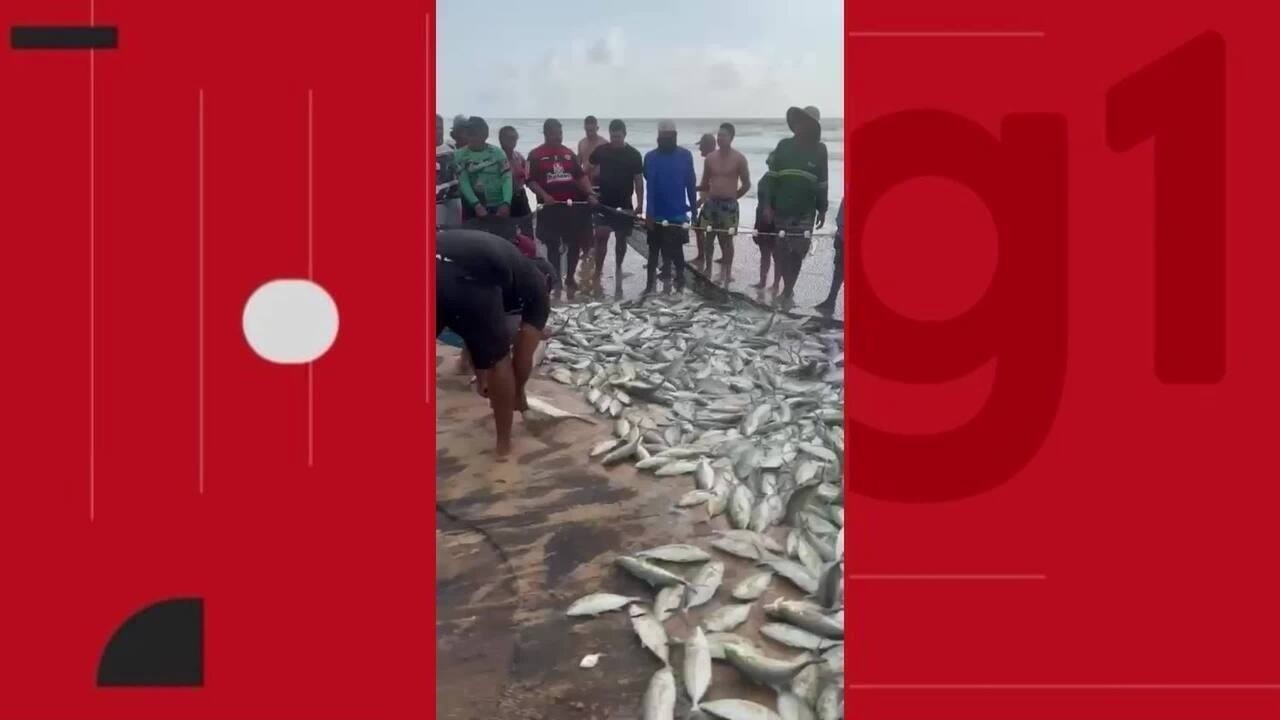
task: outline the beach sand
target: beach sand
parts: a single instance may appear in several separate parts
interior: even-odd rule
[[[676,510],[674,501],[694,486],[691,478],[656,478],[625,463],[607,468],[587,457],[590,447],[611,434],[612,421],[595,415],[577,391],[535,374],[528,391],[558,407],[597,420],[595,425],[567,419],[548,425],[523,423],[517,416],[511,459],[500,463],[494,459],[492,422],[487,405],[468,385],[468,378],[451,373],[457,350],[439,344],[437,384],[437,718],[455,720],[498,717],[510,720],[546,720],[568,718],[623,720],[638,719],[646,684],[661,664],[635,638],[625,610],[590,618],[568,618],[563,611],[578,597],[600,591],[652,598],[652,589],[611,565],[617,555],[667,543],[692,542],[706,548],[713,528],[728,528],[723,515],[707,523],[704,509]],[[774,692],[750,684],[731,666],[716,660],[708,699],[743,697],[774,708]],[[755,603],[749,622],[737,630],[775,657],[790,658],[801,652],[759,637],[764,605],[780,595],[797,599],[802,593],[777,577],[768,592]],[[746,561],[712,551],[726,566],[724,583],[711,602],[690,612],[691,621],[723,604],[735,583],[758,570]],[[680,646],[672,645],[670,656],[681,692],[676,717],[685,717],[689,703],[683,689]],[[677,613],[666,621],[668,634],[681,639],[692,630]],[[594,669],[579,669],[579,661],[588,653],[605,653]],[[697,565],[673,568],[690,577]]]

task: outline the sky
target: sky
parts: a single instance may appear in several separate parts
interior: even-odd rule
[[[843,116],[843,0],[732,3],[703,0],[616,0],[596,3],[564,0],[437,0],[436,51],[437,112],[448,118],[456,114],[517,118],[601,116],[639,118],[680,117],[768,118],[782,116],[788,106],[817,105],[825,118]]]

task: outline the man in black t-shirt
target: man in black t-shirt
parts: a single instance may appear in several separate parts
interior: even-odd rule
[[[521,254],[511,242],[492,234],[474,230],[446,230],[438,233],[436,241],[436,324],[438,337],[448,328],[461,337],[475,369],[478,394],[489,399],[494,414],[497,437],[497,453],[502,456],[509,452],[513,411],[526,411],[525,386],[532,370],[532,357],[545,332],[550,306],[547,276],[553,269]],[[508,312],[519,311],[518,329],[508,324]]]
[[[622,266],[628,239],[635,226],[635,218],[643,215],[644,190],[643,159],[637,150],[625,142],[626,126],[622,120],[616,119],[609,124],[609,142],[595,149],[588,161],[591,167],[599,169],[600,205],[596,214],[595,245],[596,271],[594,285],[599,288],[608,246],[608,239],[611,232],[616,235],[615,254],[615,281],[617,292],[621,292]],[[633,192],[636,199],[634,206],[632,200]]]

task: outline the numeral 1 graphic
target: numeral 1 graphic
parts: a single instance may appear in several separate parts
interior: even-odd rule
[[[1219,383],[1225,372],[1225,293],[1226,289],[1225,248],[1226,201],[1225,178],[1225,42],[1221,35],[1209,31],[1114,85],[1107,95],[1107,141],[1112,150],[1124,152],[1149,139],[1154,139],[1155,333],[1155,373],[1162,383]]]

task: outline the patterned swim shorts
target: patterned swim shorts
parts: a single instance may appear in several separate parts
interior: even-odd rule
[[[709,198],[703,206],[699,219],[699,224],[714,230],[736,232],[739,220],[739,202],[735,199],[723,199]]]

